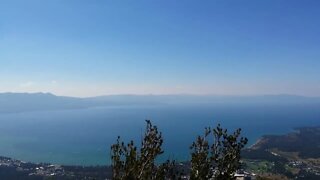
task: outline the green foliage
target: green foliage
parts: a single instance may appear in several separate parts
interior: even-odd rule
[[[176,167],[173,162],[168,161],[160,165],[155,165],[155,160],[159,155],[163,154],[162,146],[163,142],[162,134],[158,130],[156,126],[153,126],[151,122],[147,119],[146,131],[142,140],[140,150],[136,147],[133,141],[127,144],[121,141],[119,136],[116,142],[111,148],[111,152],[113,175],[113,180],[152,180],[175,179],[180,179]],[[240,152],[247,142],[247,138],[240,137],[241,129],[237,129],[234,133],[228,134],[227,130],[221,128],[219,124],[215,129],[207,128],[206,127],[204,136],[199,136],[190,148],[192,153],[190,178],[196,180],[218,179],[225,180],[234,179],[234,173],[239,169],[240,163]]]
[[[151,122],[147,119],[147,125],[145,134],[141,143],[141,148],[138,150],[133,141],[125,145],[125,143],[120,141],[120,137],[118,137],[116,144],[113,144],[111,148],[111,152],[113,175],[113,180],[154,180],[163,180],[169,173],[172,166],[172,163],[168,161],[158,166],[154,163],[157,156],[162,154],[163,152],[162,148],[163,140],[161,132],[159,132],[156,126],[153,126]]]
[[[211,159],[209,158],[210,150],[209,143],[207,139],[207,138],[211,132],[211,129],[206,128],[205,130],[205,134],[203,137],[199,136],[195,142],[194,141],[191,147],[190,147],[193,152],[191,154],[192,159],[191,160],[191,179],[195,179],[204,180],[208,179],[213,176],[213,172],[211,169]]]
[[[194,142],[190,148],[192,150],[191,157],[191,179],[203,180],[210,179],[227,179],[234,179],[234,173],[239,169],[240,165],[240,154],[241,150],[247,143],[247,138],[240,137],[241,129],[237,129],[234,133],[228,135],[227,129],[223,129],[219,124],[215,129],[207,128],[206,127],[204,136],[198,136],[197,140]],[[210,144],[210,140],[213,142]]]

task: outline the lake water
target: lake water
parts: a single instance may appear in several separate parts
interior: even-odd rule
[[[243,130],[243,135],[248,137],[250,144],[254,143],[261,135],[268,134],[280,134],[288,132],[294,128],[300,126],[311,126],[320,125],[320,104],[297,105],[248,104],[244,105],[236,104],[202,104],[200,105],[172,105],[150,106],[125,106],[56,111],[0,114],[0,155],[11,157],[26,161],[37,162],[47,162],[60,164],[77,165],[103,165],[110,164],[110,145],[115,142],[117,136],[120,135],[125,140],[140,140],[145,128],[145,119],[151,119],[159,128],[163,133],[165,154],[161,157],[165,159],[169,157],[180,160],[185,160],[189,158],[189,146],[198,134],[202,134],[204,127],[209,125],[213,126],[220,122],[224,128],[234,129],[240,126]]]

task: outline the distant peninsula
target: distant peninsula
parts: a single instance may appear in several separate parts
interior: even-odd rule
[[[292,179],[320,179],[320,127],[302,127],[296,128],[293,132],[283,135],[266,135],[261,138],[253,145],[243,152],[243,156],[246,165],[246,169],[249,171],[266,176],[272,179],[278,179],[274,177],[284,176],[281,178]]]

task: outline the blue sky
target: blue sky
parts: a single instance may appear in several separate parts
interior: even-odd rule
[[[172,0],[56,0],[47,1],[39,0],[0,0],[0,92],[51,92],[59,95],[78,96],[91,96],[108,94],[187,94],[249,95],[266,94],[293,94],[311,96],[320,96],[320,1],[316,0],[303,1],[299,0],[267,0],[263,1],[251,0],[210,0],[206,1]]]

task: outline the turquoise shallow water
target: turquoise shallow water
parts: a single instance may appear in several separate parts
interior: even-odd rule
[[[248,104],[244,105],[234,104],[202,104],[200,105],[173,105],[151,106],[121,106],[71,110],[6,114],[0,114],[0,155],[16,158],[26,161],[37,162],[48,162],[60,164],[79,165],[104,165],[110,163],[109,155],[110,151],[110,146],[115,140],[118,135],[122,136],[124,140],[132,139],[139,140],[144,130],[144,119],[152,119],[154,123],[158,126],[163,133],[165,142],[164,147],[166,153],[161,157],[164,159],[169,157],[181,160],[185,160],[189,158],[189,146],[198,134],[201,134],[205,126],[221,123],[223,127],[231,129],[239,127],[243,128],[243,134],[249,138],[249,143],[252,144],[262,135],[267,134],[281,134],[291,131],[294,127],[320,125],[320,104],[281,105],[263,104]]]

